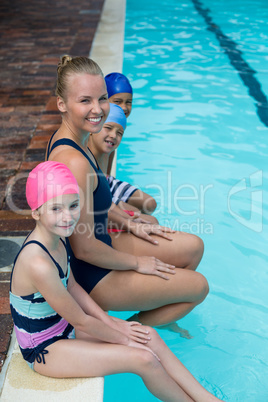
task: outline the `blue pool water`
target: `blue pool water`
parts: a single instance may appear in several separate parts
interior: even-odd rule
[[[158,205],[156,215],[162,224],[199,235],[205,242],[205,253],[198,270],[206,276],[210,285],[210,293],[206,300],[178,324],[192,333],[193,339],[187,340],[167,331],[159,331],[171,349],[206,388],[225,401],[238,402],[268,402],[268,357],[267,336],[268,332],[267,251],[267,202],[268,110],[267,105],[268,83],[268,4],[266,0],[209,0],[155,1],[127,0],[127,8],[123,72],[129,77],[134,89],[134,106],[124,138],[118,152],[117,177],[138,185],[157,199]],[[123,374],[105,378],[104,402],[156,401],[146,389],[141,380],[133,375]],[[129,313],[121,313],[119,317],[127,317]]]

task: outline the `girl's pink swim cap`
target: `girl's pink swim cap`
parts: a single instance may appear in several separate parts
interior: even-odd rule
[[[50,161],[46,161],[36,166],[29,174],[26,185],[26,198],[31,210],[35,210],[49,200],[55,197],[66,194],[79,194],[79,187],[74,176],[67,166],[61,163]]]

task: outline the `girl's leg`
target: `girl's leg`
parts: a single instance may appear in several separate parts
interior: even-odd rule
[[[167,373],[159,361],[154,357],[152,353],[144,349],[91,341],[79,339],[73,340],[60,340],[51,345],[47,348],[49,352],[46,356],[46,364],[35,362],[34,370],[43,375],[60,378],[77,377],[93,377],[126,372],[137,374],[141,376],[145,384],[152,393],[154,395],[161,400],[167,402],[172,402],[179,401],[186,402],[193,401]]]
[[[174,322],[188,314],[194,307],[203,301],[208,292],[208,285],[206,280],[200,273],[190,270],[186,270],[177,268],[175,274],[170,276],[170,280],[165,280],[156,276],[150,275],[143,275],[133,271],[112,271],[107,275],[95,286],[90,295],[104,310],[123,311],[135,311],[140,310],[139,319],[141,323],[153,326],[161,326],[169,323]]]
[[[196,269],[203,255],[204,249],[203,241],[198,237],[194,235],[182,232],[168,233],[172,240],[165,239],[158,236],[152,235],[158,242],[158,245],[152,244],[129,233],[123,232],[111,234],[113,247],[119,251],[126,252],[133,255],[140,256],[153,256],[168,264],[175,265],[176,267],[194,270]]]
[[[156,331],[149,327],[148,326],[148,331],[150,331],[150,335],[151,339],[148,343],[148,345],[159,357],[163,366],[166,371],[170,376],[194,401],[203,402],[213,402],[220,401],[219,399],[208,392],[192,375],[180,361],[172,352],[161,338]]]

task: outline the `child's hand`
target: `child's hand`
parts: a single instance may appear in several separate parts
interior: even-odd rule
[[[115,319],[113,318],[115,325],[113,325],[114,328],[123,333],[130,339],[136,342],[144,344],[148,343],[150,339],[149,329],[138,322],[132,321],[130,322],[122,320]]]
[[[129,340],[129,342],[127,346],[135,347],[138,348],[143,349],[150,352],[151,353],[152,353],[157,360],[160,361],[160,359],[156,353],[149,347],[136,342],[131,340]]]

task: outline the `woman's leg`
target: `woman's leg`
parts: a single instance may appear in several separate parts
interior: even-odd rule
[[[182,232],[168,233],[172,240],[168,240],[155,235],[151,236],[158,241],[158,245],[152,244],[130,233],[122,232],[111,234],[112,242],[114,248],[119,251],[126,252],[133,255],[140,256],[153,256],[164,262],[180,268],[195,270],[202,258],[204,250],[203,241],[198,237],[194,235]]]
[[[194,401],[203,402],[215,402],[220,400],[208,392],[192,375],[180,361],[172,352],[161,338],[156,331],[149,327],[147,328],[150,333],[150,337],[151,339],[148,343],[148,345],[159,357],[162,365],[166,371],[170,376]]]
[[[35,362],[34,369],[39,373],[43,375],[60,378],[77,377],[93,377],[126,372],[137,374],[141,376],[148,389],[159,399],[166,402],[173,402],[177,401],[188,402],[193,401],[181,388],[166,372],[162,365],[155,357],[152,353],[144,349],[98,342],[99,341],[89,341],[82,339],[77,339],[73,340],[60,340],[51,345],[47,348],[49,352],[46,356],[46,364]]]
[[[139,320],[141,323],[153,326],[161,326],[169,323],[174,322],[188,314],[193,308],[204,300],[208,292],[208,285],[206,280],[203,275],[197,272],[178,268],[174,275],[169,275],[170,279],[166,280],[152,275],[144,275],[131,270],[127,271],[112,271],[107,275],[95,286],[90,295],[104,310],[123,311],[140,311],[139,316]]]

